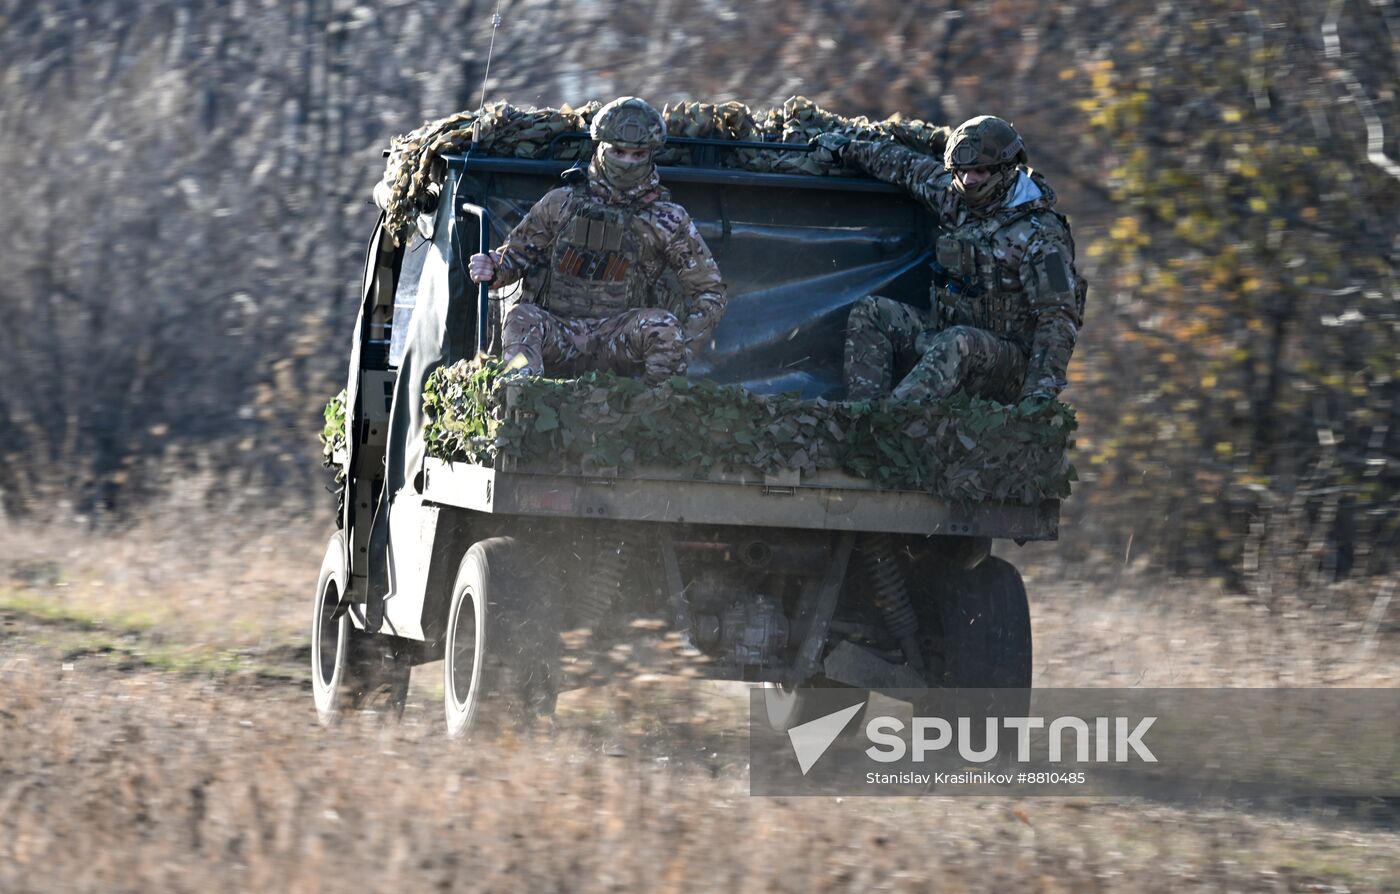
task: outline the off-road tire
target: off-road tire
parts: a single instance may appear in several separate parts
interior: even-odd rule
[[[555,694],[554,670],[558,649],[558,630],[550,606],[550,595],[541,591],[528,550],[513,537],[495,537],[472,544],[461,561],[450,601],[444,651],[444,705],[448,737],[457,738],[504,727],[520,728],[533,717],[552,713]]]
[[[370,710],[396,721],[401,717],[406,700],[411,670],[411,658],[399,648],[392,637],[369,634],[355,628],[347,611],[335,618],[333,614],[348,579],[345,556],[343,532],[337,531],[330,539],[318,579],[314,604],[311,635],[311,653],[313,696],[319,720],[324,725],[332,725],[349,711]]]
[[[1013,565],[994,555],[970,570],[946,568],[942,573],[913,579],[927,581],[914,596],[919,613],[925,662],[934,678],[929,683],[941,687],[988,689],[998,688],[1029,689],[1032,681],[1032,633],[1027,595],[1023,581]]]

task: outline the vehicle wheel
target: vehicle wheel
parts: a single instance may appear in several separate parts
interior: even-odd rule
[[[557,623],[549,609],[549,594],[541,592],[524,546],[511,537],[496,537],[472,544],[461,563],[452,591],[444,653],[444,701],[448,735],[455,738],[493,727],[520,725],[533,716],[552,713],[555,694],[553,668],[558,649]]]
[[[971,570],[949,570],[932,578],[919,603],[926,660],[935,686],[982,689],[1003,688],[1030,689],[1032,672],[1032,636],[1027,594],[1020,575],[1012,565],[999,557],[990,557]]]
[[[317,583],[311,635],[313,695],[318,717],[323,725],[331,725],[344,713],[351,710],[371,709],[395,720],[401,717],[406,699],[411,669],[409,656],[400,652],[390,637],[368,634],[355,628],[348,614],[332,617],[348,577],[344,556],[344,534],[338,531],[331,537]]]
[[[931,575],[919,608],[921,616],[921,638],[932,689],[916,708],[922,713],[968,718],[971,722],[969,746],[980,752],[986,741],[989,719],[1029,715],[1032,677],[1032,637],[1027,596],[1021,577],[1013,566],[999,557],[989,557],[971,570],[945,566],[941,574]],[[998,750],[993,759],[1003,765],[1009,764],[1014,753],[1014,737],[998,736]]]
[[[764,686],[764,698],[767,721],[774,731],[783,732],[857,703],[866,701],[867,691],[859,689],[850,689],[849,693],[839,692],[849,687],[823,681],[812,681],[800,687],[768,682]],[[860,730],[864,715],[862,711],[856,718],[856,722],[845,727],[847,732]],[[816,694],[815,689],[826,690]]]

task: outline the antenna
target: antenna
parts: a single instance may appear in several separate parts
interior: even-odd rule
[[[497,0],[497,7],[492,19],[492,32],[488,50],[488,54],[479,103],[479,110],[484,112],[484,104],[487,84],[494,48],[496,33],[502,21],[500,12],[501,8],[501,0]],[[480,111],[473,127],[473,142],[480,142],[481,118]]]

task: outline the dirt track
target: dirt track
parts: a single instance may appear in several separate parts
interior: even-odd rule
[[[308,604],[323,535],[268,519],[257,536],[230,532],[193,545],[184,531],[151,527],[104,540],[72,532],[0,530],[0,815],[0,891],[622,891],[1106,890],[1400,891],[1400,830],[1336,815],[1173,807],[1141,801],[937,798],[761,799],[747,796],[743,691],[650,677],[562,699],[554,735],[461,747],[443,740],[437,665],[418,668],[403,725],[389,728],[368,717],[328,732],[316,725],[306,681]],[[1338,589],[1267,605],[1200,586],[1153,585],[1123,569],[1089,580],[1080,569],[1055,567],[1029,550],[1014,557],[1027,572],[1037,639],[1034,673],[1037,686],[1400,686],[1399,637],[1373,588]]]
[[[555,734],[524,741],[510,738],[464,747],[443,741],[431,665],[415,676],[414,698],[400,727],[364,717],[329,733],[316,726],[304,683],[277,676],[299,674],[298,649],[270,649],[239,666],[169,671],[153,667],[149,632],[113,637],[92,625],[9,610],[0,624],[0,891],[412,890],[793,890],[948,890],[1265,891],[1400,890],[1400,832],[1332,815],[1249,814],[1229,808],[1185,809],[1128,800],[971,799],[760,799],[748,797],[739,694],[712,687],[697,697],[664,680],[636,682],[564,701]]]

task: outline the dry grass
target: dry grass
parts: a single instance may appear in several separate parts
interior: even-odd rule
[[[0,633],[0,891],[97,891],[548,890],[959,891],[1400,890],[1400,833],[1328,816],[1178,808],[1131,800],[973,799],[761,799],[748,797],[742,701],[733,687],[708,684],[697,691],[654,678],[564,699],[554,734],[457,746],[441,738],[435,666],[424,667],[403,725],[388,728],[366,717],[329,732],[318,728],[302,685],[195,664],[164,673],[142,652],[151,641],[212,653],[243,650],[276,664],[301,642],[320,545],[318,533],[223,539],[241,548],[192,548],[190,539],[154,529],[96,540],[78,533],[6,531],[0,538],[7,561],[0,597],[50,609],[49,619],[12,610]],[[1031,569],[1038,634],[1036,676],[1041,686],[1397,685],[1396,637],[1383,616],[1368,635],[1366,594],[1324,593],[1317,609],[1300,600],[1294,618],[1213,593],[1131,580],[1077,586],[1048,566]],[[102,635],[135,645],[107,652],[81,644]]]

